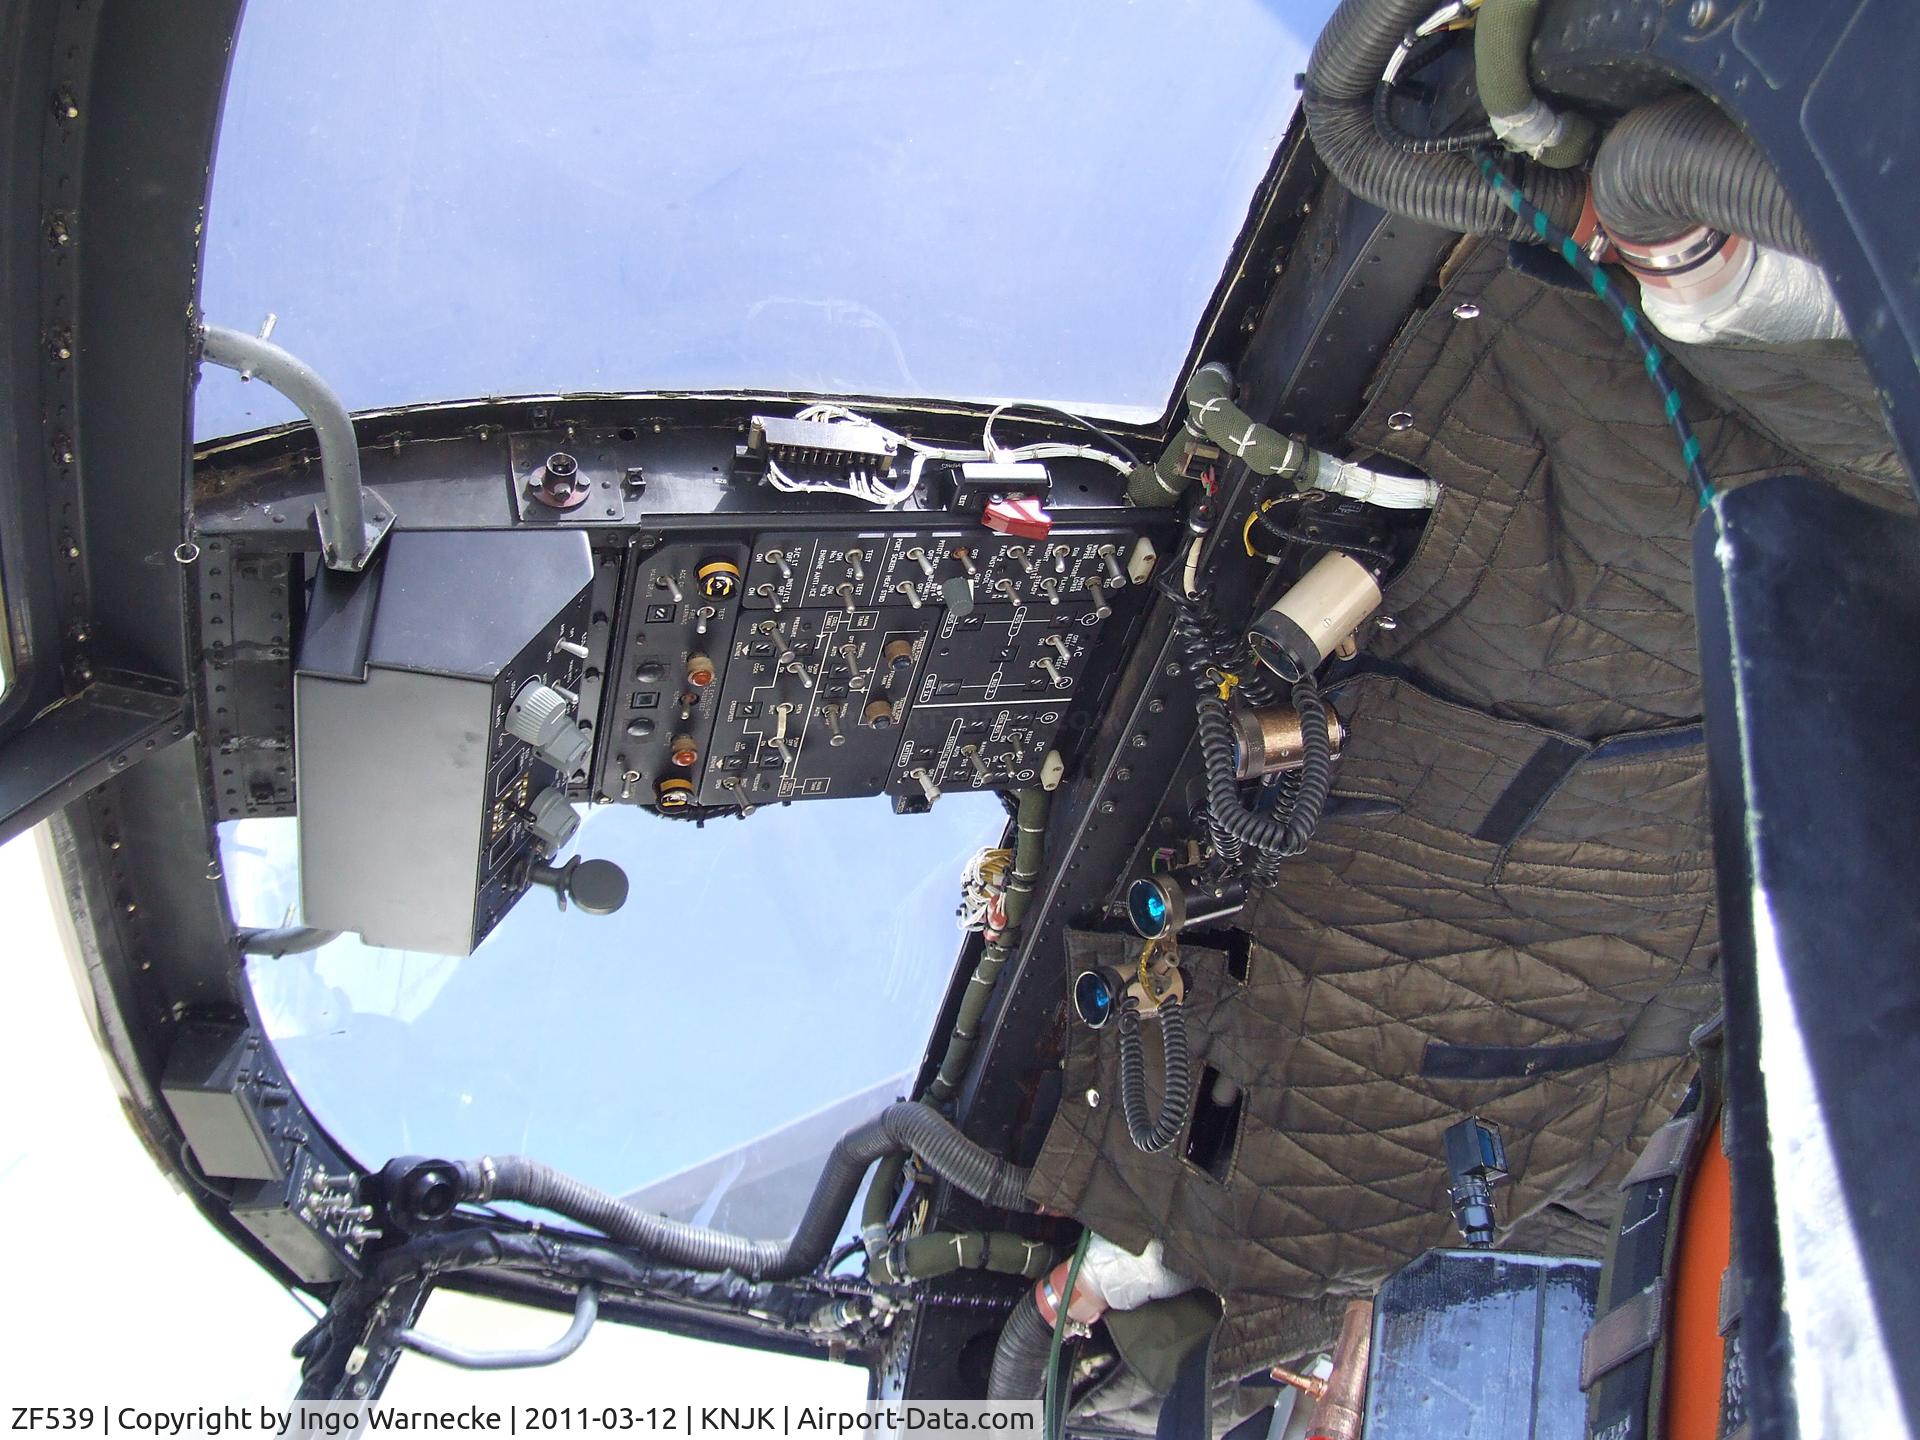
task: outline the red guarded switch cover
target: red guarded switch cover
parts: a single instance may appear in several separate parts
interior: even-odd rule
[[[983,523],[989,528],[1001,533],[1028,539],[1045,539],[1050,533],[1053,521],[1039,499],[1031,497],[998,499],[988,503],[983,510]]]

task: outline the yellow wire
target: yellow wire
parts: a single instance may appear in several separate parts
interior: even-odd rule
[[[1250,512],[1244,527],[1242,537],[1246,554],[1252,558],[1259,558],[1260,552],[1256,551],[1251,540],[1252,529],[1259,517],[1279,502],[1274,499],[1269,499],[1261,503]]]

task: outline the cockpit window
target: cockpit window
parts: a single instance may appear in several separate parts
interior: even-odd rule
[[[654,1210],[764,1238],[784,1238],[796,1222],[828,1149],[841,1133],[908,1091],[952,973],[959,877],[973,851],[999,841],[1006,814],[994,796],[948,794],[926,816],[896,817],[885,800],[816,801],[696,826],[617,805],[590,810],[570,851],[619,861],[633,882],[627,905],[614,915],[555,914],[549,892],[529,894],[471,956],[459,959],[370,948],[347,936],[309,954],[248,961],[254,1003],[294,1084],[318,1120],[365,1167],[405,1153],[457,1157],[520,1152],[538,1157],[616,1194],[635,1194]],[[223,864],[237,925],[278,927],[298,919],[294,821],[255,818],[221,826]]]
[[[319,369],[355,410],[494,396],[711,389],[1046,401],[1120,419],[1163,414],[1207,303],[1298,98],[1294,79],[1333,0],[1064,6],[993,0],[957,5],[767,1],[685,6],[450,0],[419,4],[250,0],[240,31],[216,154],[202,292],[209,319],[247,330],[276,314],[275,338]],[[271,389],[210,368],[198,386],[196,431],[207,439],[298,418]]]

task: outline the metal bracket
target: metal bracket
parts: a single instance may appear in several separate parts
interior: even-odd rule
[[[152,753],[182,738],[187,732],[185,699],[176,691],[145,686],[126,677],[120,681],[99,680],[36,717],[26,729],[0,745],[0,844],[5,842]]]

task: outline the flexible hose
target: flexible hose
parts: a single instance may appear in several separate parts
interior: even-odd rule
[[[898,1194],[906,1158],[902,1153],[885,1156],[874,1169],[863,1206],[860,1239],[870,1259],[885,1247],[889,1234],[892,1209]]]
[[[1185,1124],[1192,1097],[1190,1058],[1183,1006],[1177,999],[1162,1003],[1159,1012],[1162,1035],[1164,1082],[1158,1119],[1150,1122],[1147,1115],[1146,1066],[1141,1039],[1137,998],[1130,994],[1124,999],[1119,1023],[1119,1085],[1121,1105],[1131,1141],[1138,1150],[1151,1153],[1165,1149],[1177,1139]]]
[[[1602,223],[1617,239],[1642,242],[1666,240],[1699,225],[1742,236],[1805,259],[1818,260],[1817,252],[1779,180],[1759,148],[1705,96],[1688,91],[1635,109],[1617,123],[1601,145],[1593,169],[1593,203]],[[1530,176],[1511,178],[1535,206],[1540,204]]]
[[[1376,86],[1372,113],[1376,134],[1387,144],[1404,154],[1424,156],[1467,152],[1496,141],[1496,136],[1490,126],[1476,126],[1439,136],[1418,136],[1400,128],[1392,117],[1391,104],[1394,87],[1383,81]]]
[[[1532,155],[1545,168],[1564,169],[1581,164],[1592,150],[1597,128],[1591,120],[1576,112],[1557,111],[1534,93],[1529,72],[1529,55],[1537,23],[1540,0],[1483,0],[1474,24],[1475,79],[1480,98],[1488,113],[1493,131],[1508,147]]]
[[[988,1400],[1031,1400],[1041,1398],[1052,1335],[1051,1328],[1041,1315],[1033,1289],[1028,1289],[1005,1322],[996,1347],[989,1378],[987,1396]]]
[[[1488,191],[1472,159],[1459,154],[1409,155],[1386,142],[1375,130],[1373,102],[1376,87],[1401,39],[1432,11],[1434,0],[1344,0],[1322,31],[1308,64],[1303,109],[1316,150],[1342,184],[1360,197],[1392,213],[1447,230],[1534,242],[1538,237]],[[1571,228],[1582,209],[1586,181],[1580,173],[1530,165],[1522,171],[1527,192],[1559,224]]]
[[[1135,506],[1169,506],[1192,485],[1194,477],[1183,470],[1192,445],[1209,440],[1258,475],[1278,474],[1302,489],[1310,488],[1315,454],[1299,441],[1254,420],[1234,402],[1232,372],[1215,361],[1199,368],[1189,379],[1182,395],[1188,409],[1180,439],[1168,445],[1151,467],[1138,468],[1130,478],[1126,497]]]
[[[1416,136],[1400,128],[1393,118],[1391,104],[1397,81],[1383,76],[1374,88],[1373,117],[1376,131],[1383,141],[1404,153],[1426,155],[1467,151],[1495,141],[1496,137],[1490,126],[1480,125],[1438,136]],[[1400,75],[1415,74],[1439,52],[1452,44],[1452,35],[1441,33],[1421,37],[1413,44],[1399,70]]]
[[[1054,1266],[1054,1252],[1049,1245],[1006,1232],[932,1232],[888,1245],[869,1265],[868,1280],[877,1285],[895,1285],[939,1277],[965,1268],[1038,1279]]]
[[[868,1166],[885,1155],[911,1150],[937,1174],[974,1198],[1003,1209],[1024,1209],[1028,1169],[1000,1159],[962,1135],[950,1121],[926,1104],[902,1101],[842,1136],[830,1153],[797,1229],[787,1241],[759,1241],[676,1221],[637,1208],[542,1163],[515,1155],[462,1164],[464,1200],[516,1201],[545,1209],[586,1225],[654,1259],[700,1271],[732,1271],[757,1280],[789,1279],[808,1273],[828,1255]]]
[[[1286,856],[1302,853],[1318,825],[1331,786],[1332,756],[1324,702],[1309,676],[1292,686],[1291,701],[1300,716],[1304,754],[1293,804],[1288,814],[1264,814],[1249,807],[1241,796],[1234,763],[1235,743],[1229,709],[1207,671],[1215,666],[1204,623],[1189,612],[1177,620],[1178,638],[1197,695],[1196,718],[1210,817],[1221,829],[1253,850]]]

